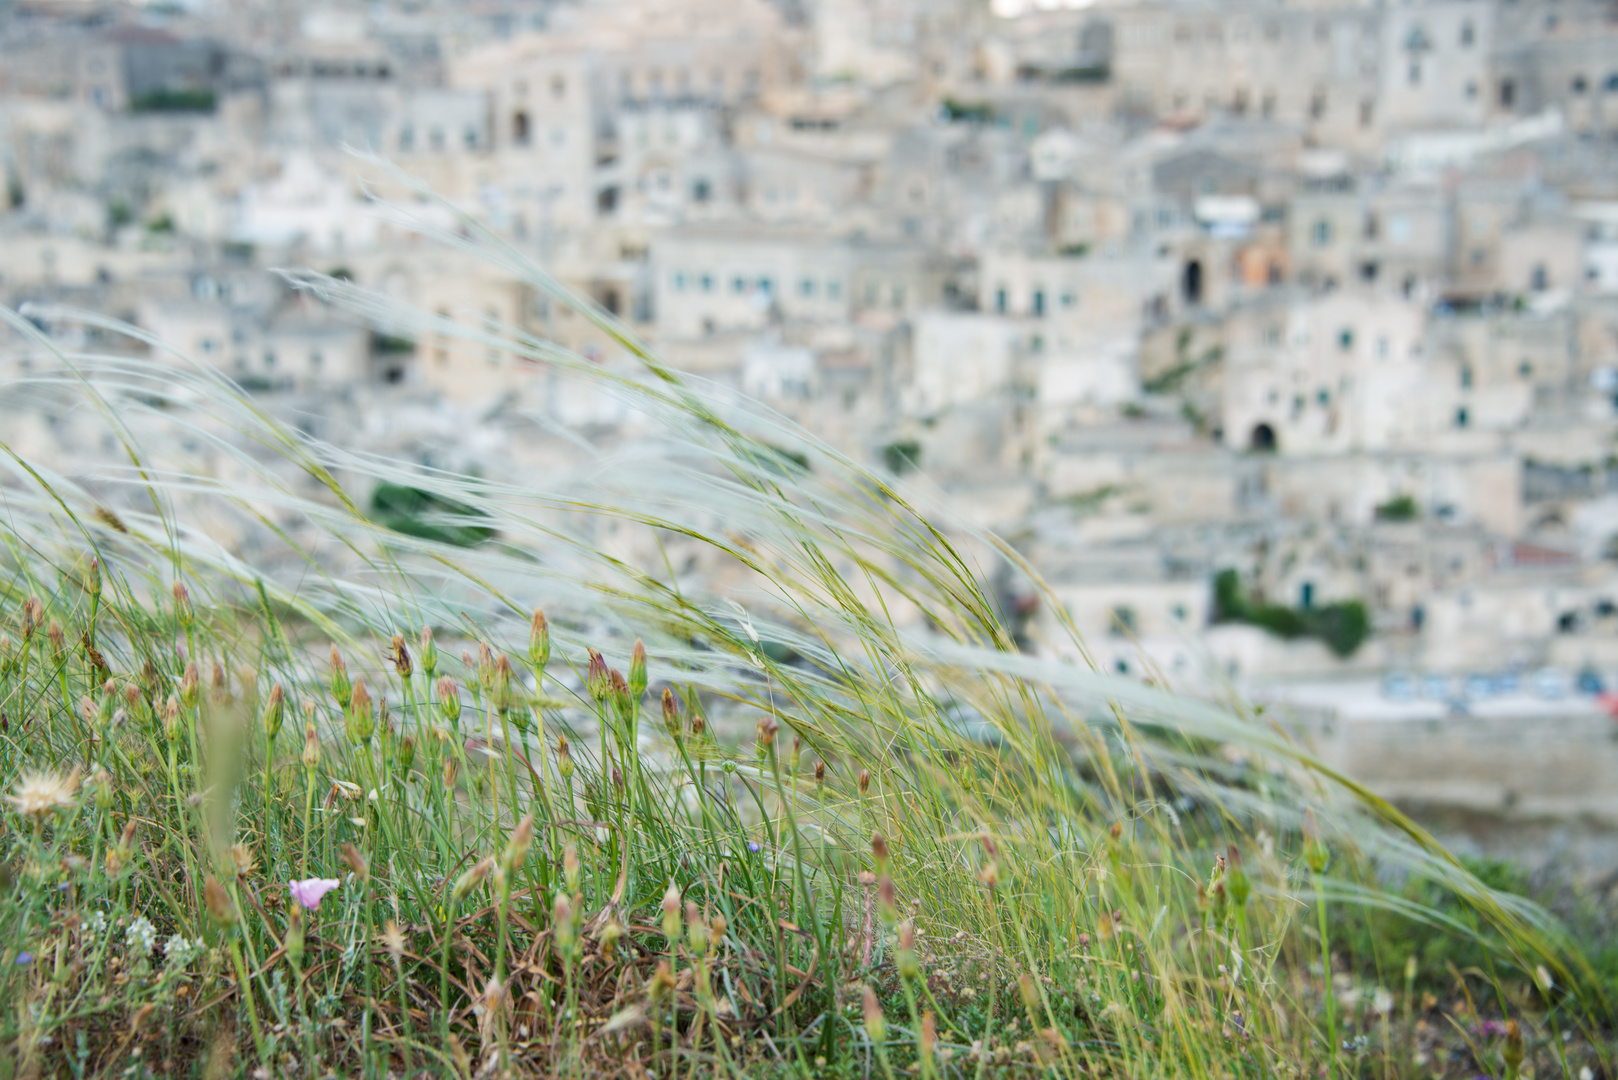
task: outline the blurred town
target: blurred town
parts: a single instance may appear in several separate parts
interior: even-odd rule
[[[1101,666],[1191,683],[1215,673],[1279,698],[1369,717],[1513,716],[1538,709],[1594,716],[1618,669],[1618,9],[1613,0],[1149,0],[1076,4],[1047,0],[192,0],[183,4],[0,0],[0,303],[64,303],[113,315],[222,370],[308,431],[409,460],[483,469],[496,458],[535,469],[570,451],[550,427],[610,432],[627,414],[546,370],[446,336],[410,340],[293,292],[267,268],[307,265],[459,321],[521,327],[608,366],[628,359],[591,321],[454,246],[423,240],[375,210],[400,199],[432,223],[441,212],[348,148],[385,155],[651,343],[676,365],[764,400],[848,454],[943,491],[968,519],[1011,539],[1050,582]],[[72,417],[0,400],[0,434],[66,471],[90,453]],[[1007,598],[1028,648],[1053,648],[1057,615]],[[0,365],[44,362],[13,334]],[[40,322],[79,348],[85,331]]]

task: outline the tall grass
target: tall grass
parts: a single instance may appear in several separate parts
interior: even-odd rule
[[[1018,650],[988,582],[1007,565],[1083,655],[1051,592],[1013,548],[756,404],[675,370],[470,220],[433,240],[467,248],[598,322],[634,362],[604,368],[514,328],[432,315],[318,274],[290,274],[297,286],[400,337],[447,333],[620,402],[630,422],[612,439],[571,430],[573,468],[466,475],[361,452],[307,435],[270,415],[216,371],[152,344],[153,358],[62,353],[26,319],[4,314],[43,362],[0,392],[64,416],[123,456],[75,476],[5,444],[0,602],[0,785],[37,796],[7,818],[0,1026],[8,1074],[253,1075],[821,1075],[1412,1076],[1470,1069],[1492,1075],[1610,1069],[1604,990],[1556,923],[1532,905],[1489,889],[1422,830],[1233,697],[1217,702]],[[1450,973],[1348,968],[1334,945],[1333,912],[1372,908],[1478,944],[1487,964]],[[375,483],[408,485],[498,531],[494,542],[466,550],[386,529],[360,509]],[[1460,907],[1421,905],[1380,885],[1401,876],[1437,883]],[[338,882],[311,910],[288,887],[309,878]],[[89,313],[31,312],[137,336]]]

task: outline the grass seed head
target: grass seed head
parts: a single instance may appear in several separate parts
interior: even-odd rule
[[[598,938],[603,956],[609,961],[615,960],[616,948],[624,933],[624,927],[614,918],[609,920],[599,933]]]
[[[878,873],[885,872],[890,858],[890,851],[888,843],[881,833],[873,833],[870,844],[875,867]]]
[[[397,968],[401,961],[405,951],[406,943],[405,934],[395,919],[389,919],[384,928],[382,935],[383,942],[393,962]]]
[[[922,1013],[918,1042],[921,1055],[924,1060],[930,1060],[935,1052],[937,1040],[937,1027],[935,1015],[930,1009]]]
[[[878,879],[877,890],[879,911],[884,922],[891,925],[896,919],[898,915],[895,886],[891,876],[883,872]]]
[[[621,723],[628,725],[633,718],[635,707],[635,700],[632,696],[626,678],[616,669],[611,669],[608,674],[609,689],[608,698]]]
[[[1508,1075],[1515,1076],[1520,1068],[1525,1056],[1525,1046],[1520,1024],[1515,1018],[1506,1021],[1504,1042],[1502,1048],[1502,1059],[1508,1069]]]
[[[452,790],[456,783],[458,772],[458,761],[452,757],[446,757],[443,764],[441,776],[442,785],[445,790]]]

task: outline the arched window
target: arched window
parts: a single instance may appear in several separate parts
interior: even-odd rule
[[[529,116],[526,111],[519,110],[512,115],[512,139],[514,145],[522,147],[529,146],[531,137]]]

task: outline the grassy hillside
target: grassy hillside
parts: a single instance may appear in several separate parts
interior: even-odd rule
[[[0,391],[68,416],[120,455],[91,474],[65,475],[6,441],[0,492],[0,788],[7,794],[0,907],[0,1042],[4,1075],[1061,1076],[1612,1076],[1605,986],[1555,920],[1510,892],[1493,890],[1395,810],[1325,769],[1265,716],[1016,650],[987,583],[1005,562],[1043,605],[1054,601],[1015,551],[757,406],[670,370],[586,306],[641,362],[616,372],[524,336],[403,308],[341,280],[302,275],[301,285],[404,338],[445,331],[548,368],[625,408],[631,434],[608,445],[575,433],[577,468],[471,476],[362,455],[278,423],[215,371],[175,357],[56,356]],[[378,484],[410,489],[439,510],[433,530],[399,531],[362,510]],[[560,300],[572,298],[468,221],[466,244]],[[42,355],[54,349],[30,322],[6,314]],[[478,547],[450,543],[461,526],[493,531]]]

